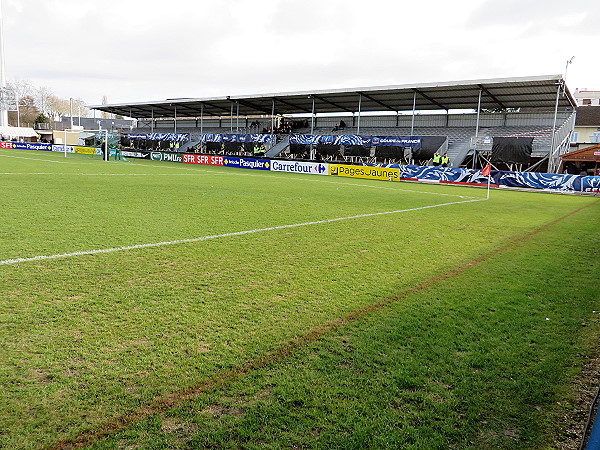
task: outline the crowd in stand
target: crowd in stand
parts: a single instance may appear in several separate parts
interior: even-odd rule
[[[340,130],[342,130],[346,128],[346,123],[342,120],[340,120],[339,124],[336,124],[332,130],[332,132],[336,132]]]
[[[283,120],[272,129],[271,127],[265,127],[261,130],[263,134],[274,134],[281,135],[292,134],[296,129],[309,127],[308,120]]]
[[[161,151],[170,151],[175,152],[179,151],[181,144],[180,142],[176,142],[163,140],[137,139],[130,139],[122,135],[120,142],[121,147],[134,149],[138,150]]]

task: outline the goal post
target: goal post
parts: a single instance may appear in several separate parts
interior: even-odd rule
[[[65,158],[69,152],[74,153],[82,153],[97,154],[101,156],[104,161],[108,161],[112,148],[115,152],[115,158],[119,153],[120,138],[118,133],[110,132],[105,129],[97,129],[67,128],[61,133],[62,143]],[[92,153],[88,152],[92,149]]]

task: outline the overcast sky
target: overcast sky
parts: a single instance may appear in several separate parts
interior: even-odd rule
[[[567,74],[567,83],[572,92],[577,88],[600,89],[600,1],[459,0],[449,1],[427,0],[112,0],[2,0],[6,74],[7,80],[26,79],[38,87],[46,87],[62,98],[82,98],[89,104],[100,104],[105,94],[109,103],[139,102],[186,97],[206,97],[478,79],[563,74],[567,60],[575,56]]]

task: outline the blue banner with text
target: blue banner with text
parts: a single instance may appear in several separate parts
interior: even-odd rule
[[[225,157],[224,160],[223,165],[229,167],[234,167],[247,169],[264,170],[270,170],[270,166],[271,164],[269,160],[256,159],[252,158],[232,157]]]
[[[332,135],[290,135],[290,144],[301,144],[306,145],[310,144],[349,145],[372,146],[387,146],[410,147],[420,147],[422,144],[422,136],[375,136],[353,135],[342,135],[338,136]]]

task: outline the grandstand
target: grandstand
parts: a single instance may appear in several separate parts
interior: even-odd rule
[[[252,155],[252,149],[248,142],[214,142],[209,135],[233,135],[268,134],[274,136],[268,143],[266,156],[282,158],[340,160],[348,162],[386,163],[395,162],[427,164],[435,151],[447,152],[453,167],[479,167],[491,159],[495,139],[503,137],[531,138],[528,157],[518,164],[496,158],[494,163],[498,168],[557,172],[559,155],[567,152],[575,118],[575,102],[560,75],[548,76],[496,79],[323,91],[300,92],[217,98],[171,99],[167,101],[91,106],[98,110],[138,118],[138,127],[130,133],[155,133],[187,135],[186,140],[176,151],[241,155]],[[406,147],[377,148],[373,145],[309,144],[299,147],[289,142],[290,135],[311,136],[393,136],[420,137],[422,141],[418,148],[413,148],[415,158],[411,161],[406,155]],[[163,144],[156,147],[164,149],[169,146]],[[345,127],[337,127],[342,120]]]

